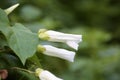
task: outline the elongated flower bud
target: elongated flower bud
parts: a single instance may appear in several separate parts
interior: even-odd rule
[[[19,6],[19,4],[16,4],[12,6],[7,9],[3,10],[5,11],[7,15],[11,13],[13,10]]]
[[[51,30],[40,29],[38,35],[39,33],[39,38],[45,40],[56,42],[61,42],[65,43],[72,48],[76,50],[78,50],[78,45],[79,47],[78,43],[82,41],[82,35],[68,34],[64,33]]]
[[[38,76],[40,80],[64,80],[57,77],[50,72],[49,71],[38,68],[37,68],[35,72],[37,76]]]
[[[50,45],[45,45],[41,46],[43,45],[38,45],[38,50],[39,52],[43,52],[43,54],[50,56],[52,56],[64,59],[70,61],[70,62],[74,62],[75,52],[66,50],[64,49],[54,47]]]

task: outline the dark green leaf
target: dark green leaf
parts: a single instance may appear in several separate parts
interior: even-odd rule
[[[34,75],[36,74],[31,73],[18,69],[12,68],[14,69],[10,69],[9,72],[9,74],[7,80],[39,80],[39,78]]]
[[[24,65],[24,62],[25,64],[26,59],[32,56],[33,56],[33,55],[36,51],[37,46],[39,42],[38,36],[34,33],[33,33],[28,29],[23,26],[24,25],[19,24],[15,24],[15,26],[11,27],[12,31],[12,34],[11,35],[7,37],[8,41],[10,47],[20,59]]]
[[[13,67],[23,67],[22,63],[20,63],[22,62],[18,59],[19,58],[14,55],[7,53],[0,53],[0,69],[4,69],[8,68],[6,69]]]

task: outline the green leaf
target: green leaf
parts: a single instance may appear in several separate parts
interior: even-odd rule
[[[26,28],[22,25],[17,23],[17,24],[14,25],[16,26],[11,27],[12,31],[12,33],[8,38],[7,36],[8,42],[10,47],[20,59],[24,65],[24,62],[25,64],[26,59],[32,56],[33,56],[33,55],[36,51],[37,46],[39,42],[38,36],[34,33],[33,33],[28,29]]]
[[[9,20],[6,13],[5,14],[4,10],[0,9],[0,31],[6,36],[4,37],[9,37],[11,33],[10,24],[9,25]]]
[[[23,64],[25,64],[26,59],[32,56],[33,56],[33,55],[36,51],[37,46],[39,42],[39,40],[37,34],[33,33],[28,29],[22,25],[20,24],[16,24],[12,27],[10,27],[9,21],[5,12],[1,9],[0,10],[0,30],[4,35],[6,38],[10,48],[14,51],[17,56],[19,57]]]
[[[5,12],[3,11],[5,10],[0,9],[0,23],[7,23],[8,25],[9,21],[8,18]]]

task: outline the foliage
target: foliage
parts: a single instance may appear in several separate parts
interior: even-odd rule
[[[120,36],[119,38],[120,30],[120,8],[119,10],[120,5],[120,1],[118,0],[19,0],[21,1],[15,0],[5,0],[0,2],[0,7],[5,9],[6,8],[15,3],[21,2],[19,8],[14,11],[9,17],[10,17],[10,22],[8,19],[3,10],[0,9],[0,31],[3,33],[0,33],[0,69],[2,69],[6,68],[10,71],[11,75],[12,76],[13,76],[15,72],[22,77],[22,76],[26,76],[28,79],[37,80],[36,77],[32,76],[28,76],[28,72],[27,74],[23,69],[23,72],[16,71],[16,68],[12,73],[12,67],[18,67],[31,70],[34,70],[35,67],[39,67],[42,65],[44,68],[49,70],[57,75],[59,75],[65,80],[120,80],[120,66],[119,62],[120,56],[119,58],[120,52]],[[44,28],[57,30],[59,31],[71,33],[82,34],[83,36],[83,41],[80,45],[78,52],[77,50],[76,58],[74,63],[70,63],[63,61],[63,60],[51,57],[45,56],[42,54],[35,53],[36,49],[35,47],[38,43],[37,32],[39,28]],[[68,49],[68,46],[64,46],[63,44],[53,43],[51,44],[59,47],[63,47]],[[50,44],[52,43],[44,42],[41,44]],[[23,24],[24,25],[22,25],[18,23],[17,24],[13,22],[19,22]],[[18,77],[15,77],[15,80],[18,80]],[[16,42],[16,45],[11,44]],[[21,79],[23,80],[27,80],[26,77],[25,79]],[[19,35],[23,35],[20,38]],[[25,54],[22,57],[21,54]],[[25,56],[25,55],[29,54],[29,56]],[[23,63],[25,63],[24,67],[23,65]],[[20,46],[22,49],[19,49]],[[26,63],[24,62],[27,59]],[[23,60],[22,63],[20,60]],[[25,39],[29,39],[29,41],[27,40]],[[12,36],[12,38],[9,37]],[[8,46],[9,44],[10,48]],[[16,46],[18,47],[13,47]]]

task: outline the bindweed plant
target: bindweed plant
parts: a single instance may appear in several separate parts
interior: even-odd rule
[[[8,16],[15,8],[19,6],[19,4],[16,4],[11,7],[5,10],[0,9],[0,61],[1,59],[0,68],[0,79],[7,79],[12,80],[16,78],[14,77],[20,78],[16,80],[27,80],[23,77],[20,77],[21,74],[23,74],[27,76],[30,76],[30,79],[28,77],[28,80],[60,80],[64,80],[62,79],[57,77],[50,72],[42,68],[39,59],[40,58],[36,56],[41,53],[42,53],[46,55],[56,57],[72,62],[74,62],[75,52],[76,51],[71,51],[64,49],[58,48],[51,45],[42,45],[42,40],[46,40],[47,41],[64,43],[68,45],[70,47],[76,50],[78,50],[79,42],[83,41],[82,40],[82,35],[68,34],[51,30],[44,29],[40,29],[39,28],[38,33],[35,33],[30,30],[20,23],[17,23],[11,24],[8,18]],[[15,75],[17,76],[14,76]]]

